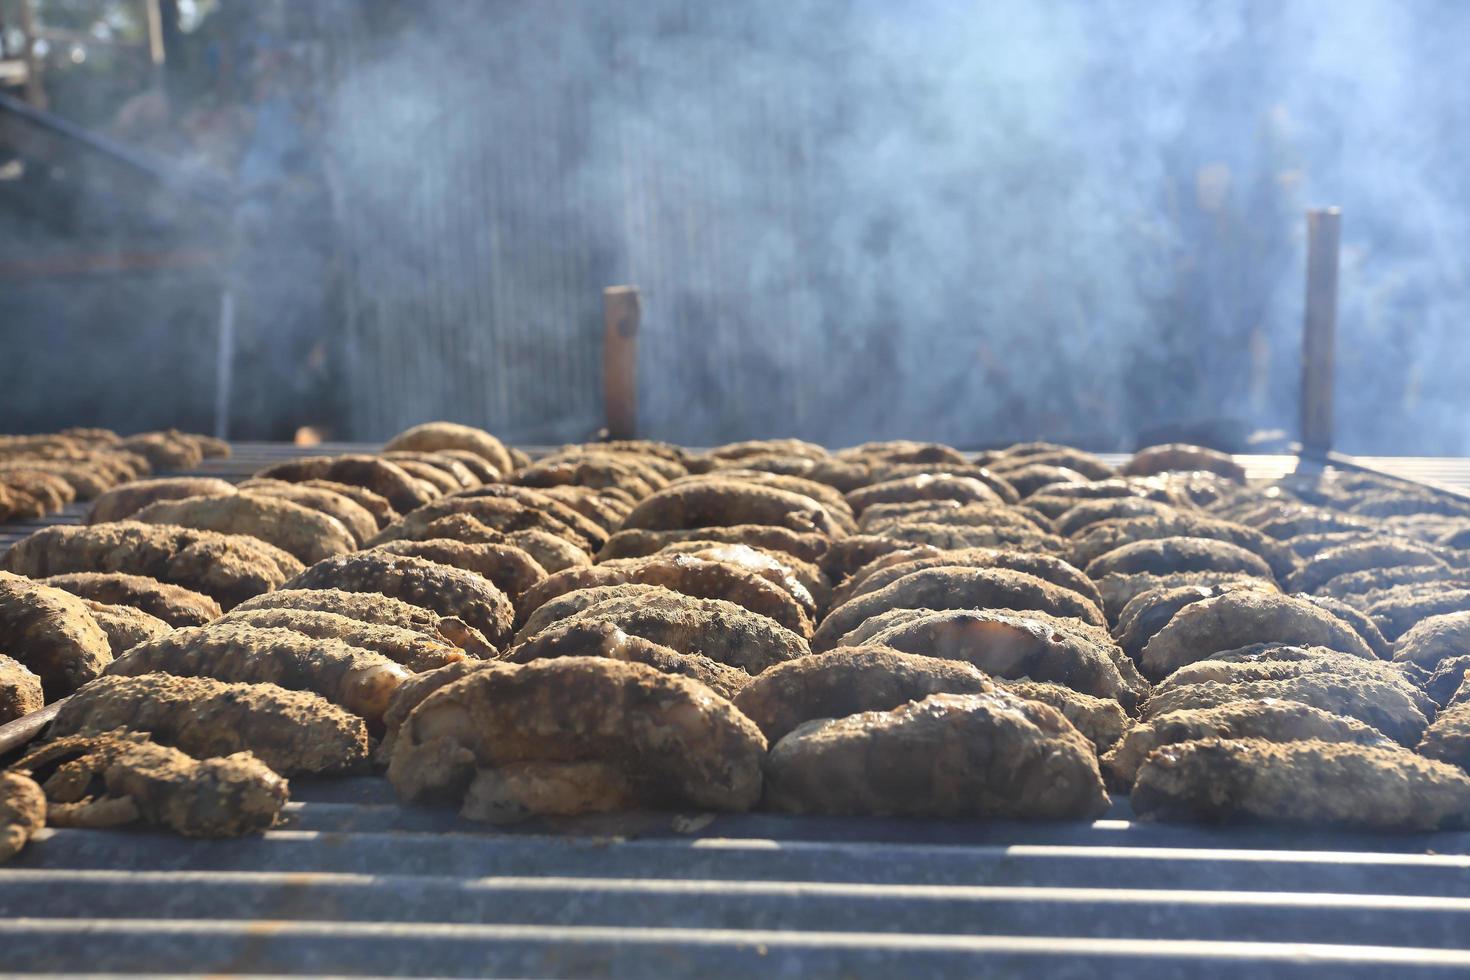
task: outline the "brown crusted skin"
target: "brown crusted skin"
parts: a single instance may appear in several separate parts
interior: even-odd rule
[[[805,562],[818,562],[832,541],[823,533],[794,531],[787,528],[756,524],[738,524],[734,525],[659,531],[625,528],[612,535],[596,557],[601,561],[618,558],[640,557],[655,553],[673,544],[693,539],[745,545],[783,552]]]
[[[1424,592],[1408,588],[1388,590],[1368,604],[1366,612],[1379,626],[1385,637],[1395,641],[1420,622],[1429,618],[1455,612],[1470,611],[1470,589],[1446,587],[1436,587]]]
[[[305,564],[354,550],[356,543],[346,528],[334,518],[283,499],[260,497],[246,492],[226,496],[185,498],[155,502],[134,514],[133,519],[144,523],[182,526],[223,533],[253,536],[284,550]]]
[[[539,488],[541,492],[567,505],[594,522],[608,535],[616,531],[635,504],[627,495],[615,490],[595,490],[581,486],[561,485],[545,488]]]
[[[610,586],[604,598],[570,615],[565,622],[605,622],[618,626],[626,632],[673,649],[681,653],[699,655],[757,674],[775,664],[811,653],[804,638],[731,602],[686,596],[655,586]]]
[[[641,499],[667,483],[666,479],[654,471],[639,467],[634,463],[609,454],[583,454],[572,456],[558,456],[539,461],[515,473],[515,482],[527,487],[548,488],[558,486],[582,486],[597,489],[615,488],[625,491],[635,499]]]
[[[59,475],[34,468],[12,468],[0,472],[0,482],[37,500],[41,509],[33,516],[39,516],[59,510],[75,498],[75,490]]]
[[[673,530],[747,524],[767,524],[805,533],[816,533],[832,536],[840,533],[840,527],[825,507],[809,497],[776,488],[712,478],[703,482],[670,486],[643,499],[623,523],[626,529]]]
[[[587,542],[589,551],[595,551],[606,542],[607,533],[593,521],[553,495],[538,489],[498,483],[461,491],[446,500],[424,508],[424,513],[430,515],[456,513],[454,501],[509,500],[543,512],[558,520],[578,538]]]
[[[1002,470],[1019,463],[1030,464],[1042,463],[1071,469],[1079,472],[1091,480],[1105,479],[1116,475],[1116,469],[1094,454],[1066,446],[1043,442],[1034,442],[1003,448],[990,465]]]
[[[1014,504],[1019,501],[1019,494],[1000,477],[981,469],[972,471],[975,475],[960,475],[944,472],[927,472],[876,482],[850,492],[845,497],[854,514],[862,515],[868,507],[882,503],[894,503],[921,500],[955,500],[963,502],[1004,503]]]
[[[471,473],[478,483],[487,483],[499,481],[505,476],[496,466],[482,456],[465,449],[442,449],[433,451],[430,455],[452,460],[463,466]]]
[[[516,476],[528,471],[546,473],[550,468],[585,462],[599,466],[609,464],[605,470],[578,475],[592,477],[591,483],[580,479],[569,481],[562,479],[555,482],[570,482],[601,488],[616,487],[638,497],[634,486],[623,481],[622,472],[630,472],[649,486],[650,490],[662,488],[671,480],[686,475],[690,470],[684,463],[671,458],[667,459],[636,452],[623,452],[603,445],[590,444],[582,446],[568,446],[518,470]],[[550,477],[543,476],[537,485]],[[564,470],[558,475],[567,475]],[[612,474],[609,478],[601,474]]]
[[[405,540],[387,542],[371,549],[389,554],[414,557],[470,571],[487,579],[513,600],[517,600],[529,590],[545,582],[548,573],[526,550],[507,543],[471,543],[448,538],[438,538],[413,541]]]
[[[703,539],[692,539],[667,545],[654,554],[665,555],[686,554],[694,557],[736,565],[758,574],[787,592],[815,619],[821,609],[825,609],[830,596],[830,588],[819,568],[786,553],[771,549],[742,544],[733,544]]]
[[[770,487],[808,497],[823,507],[845,534],[856,530],[855,516],[842,494],[829,485],[797,476],[741,468],[722,468],[712,473],[693,475],[674,481],[674,485],[688,485],[714,482],[723,483],[731,481],[750,485]]]
[[[46,814],[46,798],[39,785],[31,779],[28,773],[13,771],[0,771],[0,864],[14,857],[45,824]]]
[[[1331,673],[1307,673],[1296,676],[1229,683],[1209,682],[1171,687],[1152,696],[1143,706],[1142,717],[1147,720],[1178,710],[1212,708],[1232,701],[1274,699],[1300,702],[1333,714],[1354,718],[1375,729],[1402,745],[1413,746],[1420,740],[1428,722],[1413,699],[1396,685],[1380,679]]]
[[[1115,624],[1120,621],[1123,611],[1136,597],[1148,591],[1187,586],[1205,586],[1227,591],[1233,588],[1251,588],[1272,593],[1280,591],[1274,581],[1235,573],[1212,571],[1196,571],[1157,575],[1152,573],[1110,574],[1102,576],[1097,585],[1103,597],[1103,608],[1110,622]]]
[[[747,440],[729,443],[709,449],[704,455],[709,459],[723,461],[738,460],[753,456],[782,455],[818,459],[826,458],[828,453],[825,448],[817,444],[794,438],[774,438]]]
[[[1032,462],[1017,466],[1003,466],[997,463],[990,464],[990,469],[1013,486],[1022,499],[1032,495],[1046,486],[1057,483],[1084,480],[1088,477],[1083,474],[1070,468],[1043,462]]]
[[[1258,518],[1248,518],[1250,523],[1269,536],[1281,541],[1306,535],[1346,532],[1364,532],[1372,530],[1372,524],[1363,519],[1327,509],[1303,506],[1295,506],[1262,515]]]
[[[1079,595],[1101,608],[1101,597],[1092,581],[1074,566],[1056,556],[987,548],[972,548],[946,552],[896,563],[867,572],[861,569],[844,585],[843,601],[873,592],[913,572],[936,567],[1004,568],[1033,575]]]
[[[903,463],[879,463],[872,466],[859,489],[919,477],[933,477],[974,479],[989,486],[1005,503],[1014,504],[1019,501],[1019,494],[1001,475],[977,463],[931,463],[907,462]],[[966,492],[960,491],[960,497],[967,497]]]
[[[1050,484],[1025,502],[1055,520],[1079,501],[1133,497],[1150,499],[1178,506],[1186,502],[1163,481],[1147,478],[1109,478],[1076,483]]]
[[[1405,695],[1427,716],[1435,711],[1434,702],[1422,691],[1417,679],[1409,676],[1399,666],[1372,659],[1359,658],[1326,648],[1281,644],[1258,644],[1234,650],[1218,652],[1210,658],[1182,666],[1153,689],[1157,695],[1178,686],[1208,682],[1234,683],[1257,680],[1280,679],[1310,674],[1327,674],[1365,678],[1389,684]]]
[[[421,486],[429,488],[435,497],[453,493],[462,488],[461,484],[451,476],[435,467],[415,459],[404,458],[396,455],[390,458],[386,453],[384,457],[418,480]]]
[[[1417,750],[1423,756],[1455,765],[1462,769],[1470,768],[1470,704],[1461,703],[1448,708],[1439,714],[1426,731]]]
[[[425,452],[406,450],[383,451],[383,457],[392,460],[421,479],[428,479],[446,493],[477,486],[484,482],[471,469],[452,457],[442,455],[436,452]],[[421,467],[428,467],[435,471],[432,475]],[[405,463],[420,464],[422,466],[409,466]],[[444,482],[443,477],[449,477],[449,482]]]
[[[1373,539],[1379,535],[1375,532],[1365,529],[1350,531],[1342,531],[1300,535],[1287,538],[1283,543],[1300,559],[1309,559],[1327,549],[1350,543]]]
[[[1154,446],[1139,450],[1125,464],[1120,471],[1124,476],[1139,475],[1145,476],[1173,471],[1185,471],[1202,470],[1219,474],[1239,482],[1245,482],[1245,469],[1228,454],[1204,447],[1189,444],[1175,443]]]
[[[521,602],[522,616],[527,615],[554,598],[571,591],[607,585],[630,584],[658,585],[682,594],[702,598],[727,600],[774,621],[804,637],[810,637],[813,629],[809,615],[789,593],[758,575],[739,566],[682,555],[615,560],[581,569],[573,569],[557,573],[526,593]]]
[[[236,608],[240,612],[273,609],[300,609],[332,613],[365,623],[399,627],[416,632],[435,642],[447,643],[460,648],[476,658],[493,657],[497,651],[480,632],[456,617],[442,617],[432,610],[376,593],[346,591],[339,589],[283,589],[254,598]]]
[[[36,771],[47,797],[49,822],[57,826],[114,826],[142,820],[191,837],[231,837],[260,832],[273,826],[288,798],[288,783],[248,752],[197,761],[177,749],[156,744],[142,734],[116,731],[98,735],[73,735],[41,745],[16,765]],[[92,784],[100,780],[106,792],[100,799],[91,795]]]
[[[654,468],[671,480],[692,471],[689,464],[695,462],[696,457],[683,447],[659,441],[637,439],[633,440],[611,440],[563,446],[554,456],[558,457],[569,454],[597,453],[601,454],[610,453],[620,458],[631,459]]]
[[[445,640],[434,640],[410,629],[364,622],[334,613],[315,610],[285,608],[242,610],[238,608],[217,622],[221,624],[236,623],[257,628],[275,628],[288,629],[316,639],[335,639],[352,646],[378,653],[416,673],[435,669],[466,658],[465,653]]]
[[[454,495],[414,510],[370,539],[367,544],[371,546],[393,540],[459,536],[440,533],[430,533],[429,528],[444,519],[461,515],[469,517],[491,530],[507,533],[526,531],[542,531],[561,538],[584,553],[591,554],[594,550],[591,540],[548,508],[506,497]],[[564,506],[547,496],[544,501]],[[599,539],[604,536],[598,528]]]
[[[1467,674],[1470,670],[1470,654],[1441,660],[1424,684],[1425,693],[1440,707],[1447,707],[1463,683]]]
[[[992,676],[1016,679],[1025,678],[1058,683],[1085,694],[1117,700],[1126,707],[1135,707],[1144,691],[1124,677],[1104,645],[1040,617],[1030,617],[1023,613],[976,609],[916,610],[913,617],[895,617],[893,624],[864,638],[863,642],[930,657],[968,662]]]
[[[232,484],[218,478],[172,477],[131,482],[107,491],[96,498],[88,514],[87,523],[94,524],[126,519],[143,508],[158,501],[193,497],[234,495],[237,491]]]
[[[1122,522],[1133,518],[1163,516],[1181,513],[1178,508],[1168,503],[1137,497],[1120,497],[1080,501],[1054,519],[1055,531],[1064,537],[1079,538],[1095,525],[1105,522]]]
[[[351,592],[374,592],[433,610],[444,616],[456,616],[482,633],[493,646],[499,648],[510,638],[515,617],[514,608],[506,595],[484,578],[471,572],[419,558],[368,551],[326,559],[287,582],[283,587],[293,589],[340,589]]]
[[[996,608],[1035,609],[1055,615],[1075,617],[1099,626],[1107,624],[1101,612],[1094,604],[1077,594],[1033,575],[1004,568],[973,568],[941,566],[913,572],[875,591],[858,596],[831,611],[818,628],[813,639],[814,650],[829,649],[843,635],[871,616],[892,608],[926,608],[935,610]]]
[[[1325,550],[1312,558],[1288,580],[1292,591],[1317,591],[1332,579],[1343,574],[1372,569],[1405,566],[1434,566],[1442,569],[1446,566],[1430,547],[1409,542],[1378,539],[1353,543]]]
[[[399,729],[412,710],[431,694],[475,671],[492,666],[497,662],[478,660],[463,660],[437,669],[412,676],[395,690],[383,717],[384,735],[375,754],[376,763],[385,768],[391,760]]]
[[[195,443],[200,449],[204,459],[219,458],[229,458],[232,454],[232,449],[229,443],[225,440],[197,433],[182,433],[184,437]]]
[[[965,464],[967,460],[963,453],[953,447],[940,443],[898,439],[872,441],[838,450],[833,454],[837,459],[866,461],[872,463],[944,463]]]
[[[1139,665],[1146,677],[1156,680],[1167,676],[1177,668],[1215,653],[1260,643],[1283,643],[1326,647],[1366,659],[1375,659],[1372,650],[1350,626],[1313,604],[1287,596],[1255,590],[1233,590],[1219,597],[1202,600],[1184,607],[1146,643]]]
[[[325,480],[361,486],[386,498],[396,510],[406,514],[434,498],[416,479],[392,462],[375,456],[361,455],[345,455],[336,457],[325,456],[307,457],[276,464],[256,472],[255,477],[298,483],[310,480]]]
[[[374,724],[379,723],[394,689],[411,675],[408,670],[381,655],[334,640],[311,638],[291,630],[231,624],[181,630],[133,648],[127,655],[113,662],[108,671],[110,676],[136,676],[155,672],[186,676],[201,676],[240,683],[273,683],[292,690],[312,691]]]
[[[1394,661],[1415,663],[1430,669],[1436,668],[1441,661],[1470,654],[1470,611],[1460,611],[1429,617],[1418,622],[1400,637],[1393,645]]]
[[[73,572],[121,572],[151,577],[209,595],[227,609],[250,597],[271,590],[302,569],[301,563],[288,554],[255,538],[177,527],[128,521],[88,526],[52,526],[36,532],[16,543],[3,558],[6,569],[37,578]]]
[[[922,523],[960,524],[975,526],[1006,526],[1018,529],[1050,532],[1052,528],[1044,516],[1011,505],[989,502],[965,502],[947,499],[880,503],[871,505],[864,510],[859,526],[864,533],[881,534],[886,527],[903,524]]]
[[[1055,708],[998,691],[975,694],[937,694],[886,712],[866,712],[838,719],[807,722],[776,743],[767,762],[766,802],[775,809],[801,813],[951,817],[970,816],[1021,819],[1085,819],[1099,816],[1109,805],[1092,746]]]
[[[557,535],[544,530],[530,529],[505,532],[492,528],[469,514],[454,514],[433,520],[421,529],[412,530],[402,525],[393,528],[375,547],[396,541],[454,540],[474,544],[507,544],[522,549],[548,573],[591,564],[591,559],[586,551]]]
[[[510,474],[515,468],[505,446],[498,438],[483,429],[446,421],[434,421],[412,427],[395,436],[384,445],[384,451],[414,451],[431,452],[450,449],[472,452],[489,462],[502,474]]]
[[[308,490],[321,490],[346,498],[366,511],[374,520],[375,530],[362,535],[359,541],[364,541],[378,530],[399,519],[401,515],[385,497],[364,487],[326,480],[308,480],[298,483],[285,485]],[[261,489],[270,490],[270,484],[281,483],[285,481],[260,480],[251,482],[264,485]],[[360,530],[344,519],[354,536],[359,535]],[[344,520],[340,514],[334,514],[340,520]],[[316,509],[325,509],[319,505]]]
[[[642,663],[668,674],[685,676],[704,684],[721,697],[731,700],[752,679],[744,670],[698,655],[684,654],[637,636],[631,636],[613,624],[600,622],[571,622],[548,629],[512,649],[506,659],[516,663],[527,663],[542,659],[570,656],[593,656]]]
[[[938,693],[979,693],[994,689],[987,675],[967,663],[902,653],[880,646],[865,646],[840,649],[778,664],[748,683],[734,699],[734,703],[774,743],[802,723],[814,719],[837,718],[868,711],[882,711]]]
[[[747,810],[757,802],[761,791],[761,762],[767,743],[752,722],[706,687],[686,678],[667,675],[645,665],[591,657],[563,657],[520,665],[498,664],[475,672],[429,696],[415,708],[401,727],[387,776],[402,799],[463,800],[466,817],[502,822],[536,814],[572,814],[639,807]]]
[[[0,726],[44,707],[44,697],[40,678],[20,662],[0,653]]]
[[[80,572],[53,576],[43,579],[44,583],[83,598],[111,605],[130,606],[159,619],[174,628],[203,625],[219,617],[223,611],[214,599],[181,586],[165,583],[145,576],[102,572]]]
[[[1101,698],[1079,692],[1063,685],[1043,681],[1002,679],[997,678],[996,683],[1000,688],[1026,700],[1041,702],[1055,708],[1092,743],[1100,757],[1121,739],[1132,723],[1119,702],[1110,698]]]
[[[1348,572],[1333,577],[1317,589],[1321,594],[1361,604],[1385,590],[1403,587],[1431,592],[1445,589],[1470,587],[1466,571],[1440,564],[1424,564],[1371,568]]]
[[[622,584],[589,587],[565,593],[546,602],[530,614],[515,636],[515,642],[520,643],[594,605],[610,598],[649,598],[667,595],[670,591],[660,586],[628,583]]]
[[[0,638],[7,653],[40,678],[48,701],[65,695],[100,674],[112,660],[111,648],[106,634],[91,615],[83,601],[68,593],[13,574],[0,572]]]
[[[116,444],[117,448],[142,455],[155,470],[186,469],[198,466],[204,458],[203,449],[197,442],[174,430],[141,433],[121,440]]]
[[[1068,549],[1065,540],[1053,534],[1033,529],[994,525],[973,526],[966,524],[956,524],[916,521],[907,521],[889,525],[882,536],[901,543],[901,547],[925,544],[948,550],[991,547],[1004,547],[1019,550],[1067,555]]]
[[[1125,651],[1136,660],[1149,640],[1172,619],[1177,612],[1190,604],[1221,595],[1236,588],[1256,588],[1253,581],[1247,580],[1238,585],[1190,585],[1149,589],[1136,595],[1123,607],[1113,633]]]
[[[1130,574],[1145,573],[1163,575],[1184,572],[1210,571],[1246,575],[1270,580],[1273,576],[1270,566],[1255,554],[1231,543],[1207,538],[1166,537],[1136,541],[1107,552],[1089,562],[1086,567],[1087,574],[1095,579],[1110,574]]]
[[[0,477],[0,514],[5,520],[32,519],[45,516],[49,511],[44,501]]]
[[[196,758],[227,755],[248,750],[278,774],[291,775],[340,773],[358,769],[368,758],[368,734],[364,721],[313,693],[286,689],[270,683],[229,683],[206,677],[182,677],[165,674],[149,674],[133,677],[102,677],[82,689],[63,706],[48,730],[48,739],[75,734],[95,735],[118,729],[145,733],[161,744],[173,746]]]
[[[129,606],[106,604],[84,599],[83,604],[107,637],[110,649],[114,657],[121,655],[136,644],[164,635],[172,631],[172,627],[155,617]]]
[[[1453,766],[1420,757],[1404,749],[1309,741],[1275,743],[1259,739],[1206,739],[1162,748],[1149,755],[1139,771],[1132,796],[1133,809],[1143,819],[1217,822],[1248,820],[1398,831],[1424,831],[1464,827],[1470,808],[1470,778]]]
[[[1385,660],[1393,659],[1393,646],[1383,635],[1377,624],[1365,613],[1342,600],[1332,597],[1302,593],[1297,596],[1327,611],[1351,627],[1365,642],[1377,658]]]
[[[1150,686],[1138,671],[1132,660],[1119,647],[1106,630],[1075,618],[1057,616],[1034,610],[1019,610],[996,608],[982,611],[967,610],[981,616],[992,615],[1030,621],[1054,633],[1093,647],[1114,665],[1128,695],[1119,699],[1130,711],[1150,692]],[[857,629],[842,638],[841,645],[851,646],[869,642],[872,637],[904,624],[917,624],[935,615],[933,610],[911,610],[895,609],[869,619]]]
[[[69,462],[42,460],[26,460],[22,461],[0,460],[0,480],[13,471],[32,471],[53,475],[69,486],[69,497],[75,500],[92,500],[118,482],[116,475],[99,467],[81,461]]]
[[[345,491],[370,492],[357,487],[316,480],[294,483],[271,479],[251,479],[240,484],[238,489],[241,494],[268,500],[280,500],[304,507],[338,521],[350,534],[355,546],[360,546],[377,533],[378,525],[373,513],[346,492],[339,492],[335,487],[343,487]]]
[[[1171,509],[1167,514],[1108,520],[1093,525],[1073,540],[1074,560],[1082,567],[1126,545],[1135,545],[1145,541],[1180,537],[1223,542],[1242,549],[1256,556],[1268,565],[1272,576],[1284,578],[1296,569],[1296,560],[1288,547],[1248,526],[1195,513]],[[1119,571],[1163,571],[1168,567],[1161,563],[1162,555],[1155,555],[1153,566],[1109,569]],[[1263,574],[1257,569],[1250,574]]]
[[[1226,739],[1255,738],[1273,742],[1312,740],[1383,746],[1392,745],[1381,733],[1357,720],[1327,712],[1300,702],[1267,699],[1229,702],[1210,708],[1169,712],[1134,726],[1102,760],[1104,771],[1112,783],[1126,792],[1133,784],[1144,759],[1154,750],[1163,746],[1217,737]]]

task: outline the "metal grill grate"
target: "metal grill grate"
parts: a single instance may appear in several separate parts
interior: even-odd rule
[[[1470,971],[1470,833],[1385,836],[1274,828],[1215,828],[1134,823],[1126,799],[1091,825],[903,820],[640,814],[538,823],[506,831],[461,821],[451,811],[398,805],[384,780],[294,781],[285,824],[261,837],[235,841],[195,841],[140,831],[49,830],[0,872],[0,971],[137,974],[657,975],[1072,976],[1145,972],[1149,976],[1407,976]],[[360,448],[241,445],[232,460],[209,462],[201,471],[236,478],[289,455]],[[1369,460],[1388,471],[1470,488],[1470,460]],[[1276,475],[1291,466],[1288,457],[1246,457],[1253,475]]]

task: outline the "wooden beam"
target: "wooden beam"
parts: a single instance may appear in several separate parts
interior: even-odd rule
[[[636,438],[636,339],[641,317],[639,292],[633,285],[604,288],[604,397],[609,439]]]
[[[1331,207],[1307,211],[1307,266],[1301,395],[1300,438],[1304,454],[1324,454],[1333,446],[1335,335],[1338,291],[1340,208]]]

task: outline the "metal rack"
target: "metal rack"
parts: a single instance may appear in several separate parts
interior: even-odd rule
[[[1470,971],[1470,834],[1379,835],[1263,827],[1206,827],[1134,823],[1125,797],[1105,818],[1088,824],[812,818],[773,815],[629,814],[496,828],[461,820],[450,810],[401,806],[381,778],[296,781],[283,825],[259,838],[203,842],[143,831],[48,830],[0,872],[0,972],[490,975],[759,975],[949,976],[1138,974],[1153,976],[1409,976]],[[360,448],[243,445],[231,460],[206,463],[203,472],[237,478],[289,455]],[[1386,472],[1470,488],[1470,460],[1367,460]],[[1278,475],[1292,466],[1291,457],[1244,457],[1252,475]]]

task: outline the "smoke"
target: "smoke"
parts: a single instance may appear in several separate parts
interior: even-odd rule
[[[350,57],[324,116],[339,217],[347,240],[352,402],[369,435],[441,414],[543,438],[580,438],[600,422],[597,289],[621,281],[644,289],[639,422],[647,435],[693,443],[790,434],[833,444],[900,435],[974,446],[1039,436],[1116,449],[1165,424],[1231,421],[1240,429],[1294,427],[1299,368],[1304,207],[1336,203],[1345,209],[1339,339],[1339,443],[1350,452],[1470,452],[1470,426],[1459,406],[1470,285],[1463,271],[1469,182],[1463,162],[1470,105],[1460,96],[1470,7],[1452,2],[1059,2],[1023,4],[856,0],[490,4],[427,0],[401,32]]]

